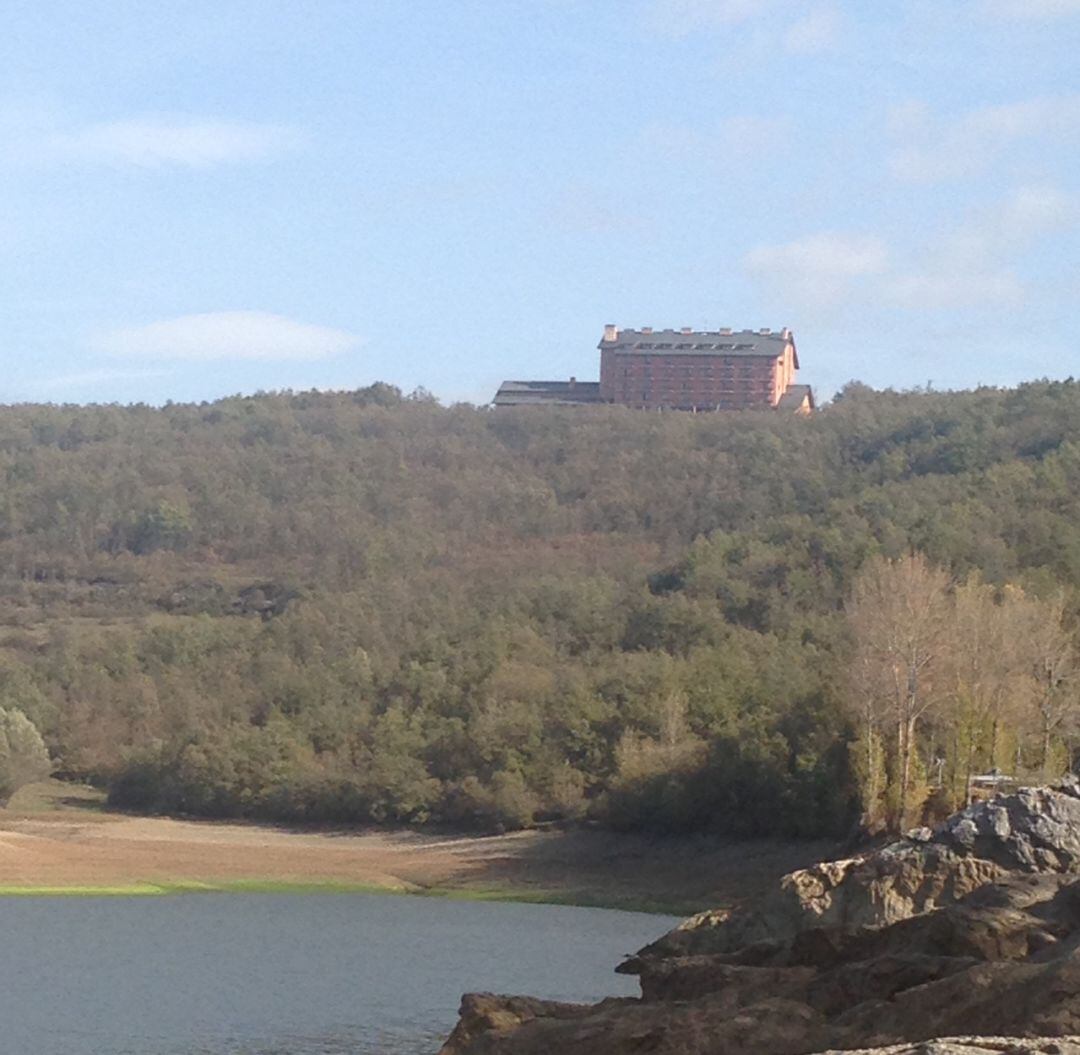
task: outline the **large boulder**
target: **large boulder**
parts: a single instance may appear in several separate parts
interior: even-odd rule
[[[835,1049],[970,1055],[998,1052],[1080,1055],[1080,883],[1080,797],[1074,784],[1052,789],[1028,789],[965,809],[934,832],[922,830],[872,853],[791,873],[756,909],[734,914],[704,912],[645,948],[619,968],[640,977],[642,998],[608,1001],[589,1007],[489,995],[465,997],[460,1024],[444,1048],[444,1055],[620,1055],[643,1051],[660,1055],[702,1055],[736,1049],[749,1055],[803,1055]],[[1024,1040],[933,1040],[940,1037],[965,1037],[975,1031]]]
[[[733,1010],[721,996],[689,1002],[668,1002],[646,1005],[635,1002],[606,1001],[585,1013],[567,1014],[565,1005],[551,1003],[547,1012],[541,1003],[529,1009],[527,1020],[517,1029],[504,1027],[467,1036],[455,1030],[440,1055],[611,1055],[646,1052],[650,1055],[685,1055],[709,1052],[767,1052],[771,1055],[797,1055],[825,1047],[829,1042],[823,1017],[804,1004],[776,997]],[[463,1022],[479,1001],[488,1015],[516,1014],[515,998],[500,998],[485,993],[466,998],[461,1009]]]
[[[639,953],[638,957],[729,952],[757,943],[788,941],[803,930],[827,927],[883,926],[951,903],[978,888],[1013,873],[1072,873],[1080,871],[1080,788],[1071,781],[1054,788],[1023,788],[1014,794],[980,802],[950,817],[936,832],[921,828],[877,851],[841,860],[824,862],[786,875],[775,892],[750,911],[733,914],[712,910],[693,917]]]

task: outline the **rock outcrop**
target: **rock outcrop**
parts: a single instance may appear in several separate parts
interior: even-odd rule
[[[732,916],[722,912],[706,912],[691,918],[639,955],[659,955],[733,951],[758,942],[787,941],[803,930],[828,927],[882,926],[943,906],[994,880],[1016,873],[1068,873],[1080,870],[1080,788],[1072,783],[1056,788],[1025,788],[1012,795],[981,802],[953,816],[935,832],[923,828],[876,852],[817,865],[791,873],[782,880],[778,889],[754,910]]]
[[[819,1055],[1080,1055],[1080,1037],[1048,1039],[1036,1039],[968,1036],[947,1038],[913,1044],[891,1045],[885,1048],[861,1049],[825,1052]]]
[[[963,810],[934,833],[924,829],[878,851],[792,873],[758,907],[742,913],[702,913],[648,946],[617,969],[640,976],[641,999],[611,999],[594,1006],[556,1004],[525,998],[474,994],[464,998],[460,1022],[443,1049],[444,1055],[616,1055],[648,1052],[657,1055],[703,1055],[737,1050],[752,1055],[797,1055],[834,1050],[880,1050],[898,1053],[1037,1052],[1080,1055],[1080,892],[1080,790],[1071,783],[1054,789],[1026,789]],[[972,1034],[1028,1040],[969,1039]]]

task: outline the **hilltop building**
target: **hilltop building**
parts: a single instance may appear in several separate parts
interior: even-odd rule
[[[676,409],[696,412],[761,407],[807,414],[815,407],[811,386],[794,383],[799,362],[793,334],[787,329],[696,331],[690,328],[657,330],[647,327],[623,330],[608,324],[598,347],[600,351],[600,382],[557,381],[505,381],[494,398],[495,406],[606,403],[653,410]]]

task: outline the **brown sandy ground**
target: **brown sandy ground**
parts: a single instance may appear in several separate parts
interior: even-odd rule
[[[62,888],[90,892],[94,888],[232,886],[294,887],[308,885],[342,889],[380,888],[393,891],[558,901],[681,913],[745,902],[787,872],[830,855],[836,847],[824,843],[770,841],[731,843],[702,839],[661,839],[586,829],[531,831],[484,837],[378,830],[299,830],[276,826],[135,816],[105,812],[98,792],[79,786],[50,781],[23,789],[0,814],[0,893]]]

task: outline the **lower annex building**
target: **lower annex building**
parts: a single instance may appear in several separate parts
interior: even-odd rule
[[[504,381],[493,400],[494,406],[595,404],[606,403],[651,410],[675,409],[695,412],[755,408],[771,408],[806,414],[815,409],[811,386],[795,382],[799,362],[793,334],[787,329],[697,331],[690,328],[654,330],[650,327],[620,330],[616,325],[606,325],[600,344],[600,382],[558,381]]]

